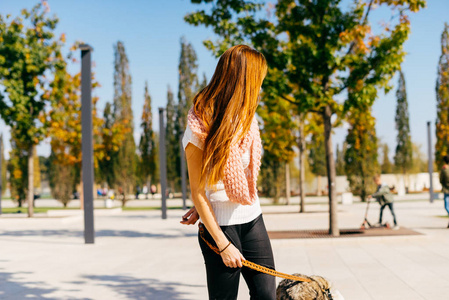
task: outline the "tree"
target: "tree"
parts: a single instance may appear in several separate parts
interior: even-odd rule
[[[61,180],[55,179],[51,187],[55,189],[54,197],[65,205],[68,203],[75,188],[78,182],[82,188],[82,174],[81,170],[82,158],[81,143],[82,145],[81,118],[81,73],[71,74],[67,71],[67,61],[77,62],[73,57],[73,51],[77,49],[79,43],[75,43],[71,48],[69,53],[65,59],[61,57],[61,61],[55,71],[53,79],[44,93],[42,97],[50,102],[50,106],[48,111],[47,116],[41,118],[41,122],[47,125],[48,131],[47,133],[50,138],[52,167],[50,174],[56,174],[57,177],[59,172],[61,172]],[[105,155],[102,145],[101,138],[103,119],[97,115],[96,104],[100,98],[94,96],[92,99],[93,109],[92,115],[93,131],[94,164],[97,170],[100,161]],[[95,80],[95,73],[92,76],[92,92],[100,85]],[[72,180],[70,189],[66,188],[69,180]],[[81,208],[83,204],[81,200]]]
[[[416,143],[412,143],[412,152],[413,156],[412,158],[413,162],[412,167],[410,170],[410,173],[420,173],[427,172],[428,170],[428,164],[426,156],[421,150],[421,145]]]
[[[327,172],[326,165],[326,156],[324,140],[323,124],[321,119],[316,115],[310,114],[308,119],[306,119],[307,125],[304,131],[311,136],[309,141],[307,142],[308,156],[308,161],[310,170],[317,178],[317,195],[320,196],[322,195],[321,181],[321,177],[326,176]]]
[[[41,155],[38,157],[39,161],[41,182],[48,182],[49,178],[49,171],[51,164],[49,157],[41,156]]]
[[[397,144],[394,159],[396,169],[404,175],[412,168],[412,145],[410,133],[409,118],[408,106],[404,75],[403,75],[402,71],[399,71],[398,89],[396,93],[397,99],[397,106],[395,119],[396,127],[397,132],[398,130],[397,140]]]
[[[436,86],[437,108],[436,135],[437,139],[435,153],[435,159],[439,169],[444,165],[443,157],[449,154],[449,147],[448,143],[449,139],[449,24],[445,22],[445,26],[441,36],[441,53],[438,65]]]
[[[131,86],[132,81],[129,69],[129,62],[125,50],[124,44],[119,40],[114,47],[114,99],[113,103],[114,107],[114,122],[121,123],[124,127],[124,137],[116,155],[114,157],[114,169],[115,185],[122,194],[122,206],[124,206],[127,200],[126,195],[131,193],[134,194],[135,176],[136,163],[135,159],[136,147],[133,135],[134,130],[133,121]]]
[[[178,137],[183,134],[187,124],[187,117],[188,111],[192,105],[192,101],[196,93],[199,86],[197,72],[198,67],[197,62],[197,55],[192,45],[183,38],[181,38],[181,51],[178,68],[179,79],[178,92],[178,103],[177,108],[178,122],[174,123],[178,126]]]
[[[155,139],[155,135],[152,128],[153,117],[152,116],[151,97],[148,91],[148,84],[146,81],[145,86],[144,99],[144,105],[142,113],[141,122],[142,133],[139,145],[140,155],[141,160],[140,167],[140,174],[144,182],[149,184],[154,182],[155,173],[156,169],[156,154]]]
[[[343,143],[343,149],[341,150],[339,149],[339,145],[337,145],[336,152],[336,172],[337,176],[340,176],[345,175],[345,158],[344,160],[347,145],[345,144],[347,143]]]
[[[167,177],[168,185],[173,193],[178,186],[179,188],[180,168],[180,148],[177,129],[179,129],[178,124],[177,111],[176,105],[174,102],[174,96],[170,86],[168,86],[167,93],[166,118],[166,131],[165,135],[166,145],[167,173]]]
[[[187,15],[185,19],[189,24],[210,26],[220,38],[214,42],[209,40],[204,42],[205,46],[218,55],[233,45],[243,43],[251,44],[266,56],[269,66],[268,74],[264,86],[264,92],[271,93],[297,106],[298,113],[314,112],[321,116],[323,122],[329,192],[329,233],[335,236],[339,235],[337,216],[337,204],[335,184],[336,174],[332,143],[332,126],[331,119],[334,114],[342,115],[350,110],[375,99],[379,88],[390,90],[389,82],[394,73],[398,70],[405,54],[402,47],[408,36],[410,29],[407,11],[415,12],[426,5],[424,0],[403,0],[399,1],[383,0],[355,1],[351,7],[343,8],[339,0],[302,1],[286,0],[279,0],[267,16],[260,12],[264,5],[244,0],[192,0],[192,3],[212,4],[210,10],[201,10]],[[394,17],[376,35],[372,33],[369,18],[374,3],[391,9]],[[337,101],[337,96],[345,93],[347,88],[354,89],[344,101]]]
[[[98,166],[96,175],[98,175],[98,181],[107,184],[109,188],[114,187],[115,182],[114,163],[114,159],[118,152],[120,146],[125,138],[125,134],[129,131],[125,123],[115,122],[114,116],[112,103],[106,102],[103,112],[103,120],[101,128],[99,128],[99,134],[100,140],[97,148],[101,155],[98,155]]]
[[[390,161],[389,156],[389,149],[388,144],[385,143],[381,145],[382,151],[382,156],[381,173],[384,174],[391,174],[393,171],[393,165]]]
[[[39,158],[35,148],[33,156],[33,164],[34,164],[33,168],[34,172],[33,177],[34,181],[33,182],[34,189],[37,190],[41,188],[41,173],[39,161]]]
[[[76,179],[75,173],[76,171],[74,164],[62,164],[60,160],[56,154],[52,150],[49,159],[51,163],[49,170],[49,182],[52,196],[57,200],[63,204],[65,209],[72,198],[72,196]]]
[[[0,134],[0,147],[1,151],[0,156],[1,161],[0,176],[0,181],[1,191],[0,198],[5,193],[7,185],[7,178],[6,174],[7,168],[7,162],[4,155],[4,149],[3,136],[4,135]]]
[[[118,123],[114,123],[114,118],[112,105],[110,102],[106,102],[105,107],[103,111],[103,125],[101,131],[101,136],[102,144],[104,155],[99,161],[99,167],[97,173],[95,174],[97,178],[103,182],[106,182],[109,188],[113,188],[115,181],[115,176],[113,165],[113,159],[112,159],[118,150],[118,145],[114,146],[113,142],[115,134],[113,129],[115,125],[122,125]]]
[[[285,180],[285,171],[282,164],[272,153],[263,151],[264,153],[261,159],[260,179],[261,181],[261,189],[264,196],[273,198],[273,203],[278,203],[281,195],[282,190]]]
[[[23,201],[26,200],[26,195],[28,179],[27,172],[28,174],[27,161],[27,151],[23,150],[17,146],[16,142],[15,131],[11,129],[11,138],[10,143],[11,145],[11,149],[9,153],[10,158],[7,165],[8,173],[10,174],[9,179],[11,195],[11,198],[18,203],[18,207],[22,207]]]
[[[197,72],[198,66],[196,53],[192,45],[183,38],[181,38],[181,50],[178,68],[179,79],[178,92],[178,103],[176,107],[176,115],[177,115],[174,129],[177,142],[172,141],[178,145],[172,149],[177,152],[176,157],[176,187],[180,186],[182,174],[181,173],[181,140],[187,125],[187,115],[195,95],[201,87],[198,79]],[[204,76],[202,84],[206,85]]]
[[[347,147],[345,153],[345,171],[352,192],[359,195],[364,202],[367,195],[374,192],[376,187],[373,178],[379,172],[378,155],[378,148],[375,127],[375,120],[372,116],[369,108],[357,110],[351,110],[348,119],[350,126],[346,140]]]
[[[27,197],[28,201],[28,216],[32,218],[33,214],[34,186],[33,155],[35,147],[46,136],[46,126],[37,120],[45,111],[45,107],[48,101],[42,98],[39,92],[45,89],[46,80],[45,74],[52,69],[59,61],[60,49],[65,39],[63,34],[59,40],[54,38],[54,31],[58,22],[57,17],[47,17],[47,4],[44,0],[42,4],[38,4],[30,11],[25,9],[21,11],[21,16],[11,20],[9,16],[4,17],[0,15],[0,84],[5,88],[0,94],[0,113],[5,122],[15,133],[15,146],[20,148],[21,152],[26,151],[28,169],[27,173],[28,179]]]
[[[284,169],[286,165],[294,158],[294,152],[293,147],[296,143],[295,132],[298,130],[297,125],[291,117],[292,110],[292,106],[288,103],[275,98],[272,98],[268,95],[264,95],[265,102],[257,107],[257,113],[263,121],[263,127],[261,131],[261,137],[263,148],[263,162],[261,166],[261,171],[262,185],[266,194],[271,197],[274,197],[274,202],[277,203],[280,197],[282,188],[286,182],[285,177],[286,173]]]
[[[202,90],[203,88],[207,86],[208,82],[207,78],[205,73],[203,73],[203,80],[200,82],[199,82],[197,90],[198,92]]]

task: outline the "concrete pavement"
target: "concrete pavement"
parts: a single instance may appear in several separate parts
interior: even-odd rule
[[[27,298],[56,299],[207,299],[207,294],[203,261],[197,240],[197,227],[179,225],[182,210],[168,210],[168,220],[160,220],[160,211],[141,211],[97,210],[95,218],[96,240],[94,245],[85,245],[83,238],[83,224],[81,215],[30,219],[13,215],[0,217],[0,299],[23,299]],[[424,234],[417,236],[355,238],[272,240],[277,270],[288,273],[318,274],[330,278],[346,299],[360,300],[365,299],[445,299],[449,292],[449,231],[442,202],[440,199],[433,204],[423,201],[399,202],[395,204],[400,225],[413,229]],[[297,214],[297,206],[263,206],[265,222],[268,230],[326,229],[328,224],[327,206],[323,204],[307,205],[307,213]],[[365,204],[357,203],[348,206],[339,205],[339,224],[341,228],[358,228],[363,220]],[[241,279],[239,299],[249,299],[247,288]],[[368,218],[375,223],[379,212],[378,205],[373,205]],[[390,213],[385,211],[386,218],[391,218]]]

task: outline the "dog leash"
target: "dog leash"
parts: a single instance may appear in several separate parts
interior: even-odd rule
[[[300,282],[309,282],[316,281],[313,279],[301,277],[280,272],[260,265],[246,260],[242,260],[242,265],[254,270],[273,276]],[[220,255],[220,252],[218,248],[210,243],[204,236],[204,226],[200,221],[199,226],[199,231],[201,239],[208,245],[210,249],[214,251],[216,254]],[[333,300],[331,293],[329,289],[322,289],[318,283],[317,283],[322,293],[327,296],[329,300]]]
[[[274,270],[246,260],[242,260],[242,264],[247,267],[260,272],[274,276],[291,280],[305,282],[311,282],[312,280],[308,278],[301,277],[288,274],[280,272]],[[216,254],[220,254],[219,249],[208,242],[204,236],[204,225],[201,223],[199,223],[199,229],[200,235],[202,239]]]

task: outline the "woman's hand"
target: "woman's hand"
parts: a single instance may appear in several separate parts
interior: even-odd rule
[[[245,259],[238,249],[232,244],[231,244],[219,255],[221,255],[223,262],[226,266],[231,268],[235,268],[239,267],[240,269],[243,265],[242,264],[242,260],[246,260]]]
[[[197,221],[199,219],[199,215],[195,207],[193,207],[181,218],[184,220],[180,221],[181,224],[190,225],[194,225]]]

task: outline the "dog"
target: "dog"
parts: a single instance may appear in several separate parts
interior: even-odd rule
[[[276,299],[279,300],[344,300],[343,296],[342,296],[338,290],[336,290],[328,280],[320,276],[307,276],[297,273],[292,275],[310,279],[310,282],[303,282],[286,279],[282,280],[279,284],[276,291]]]

